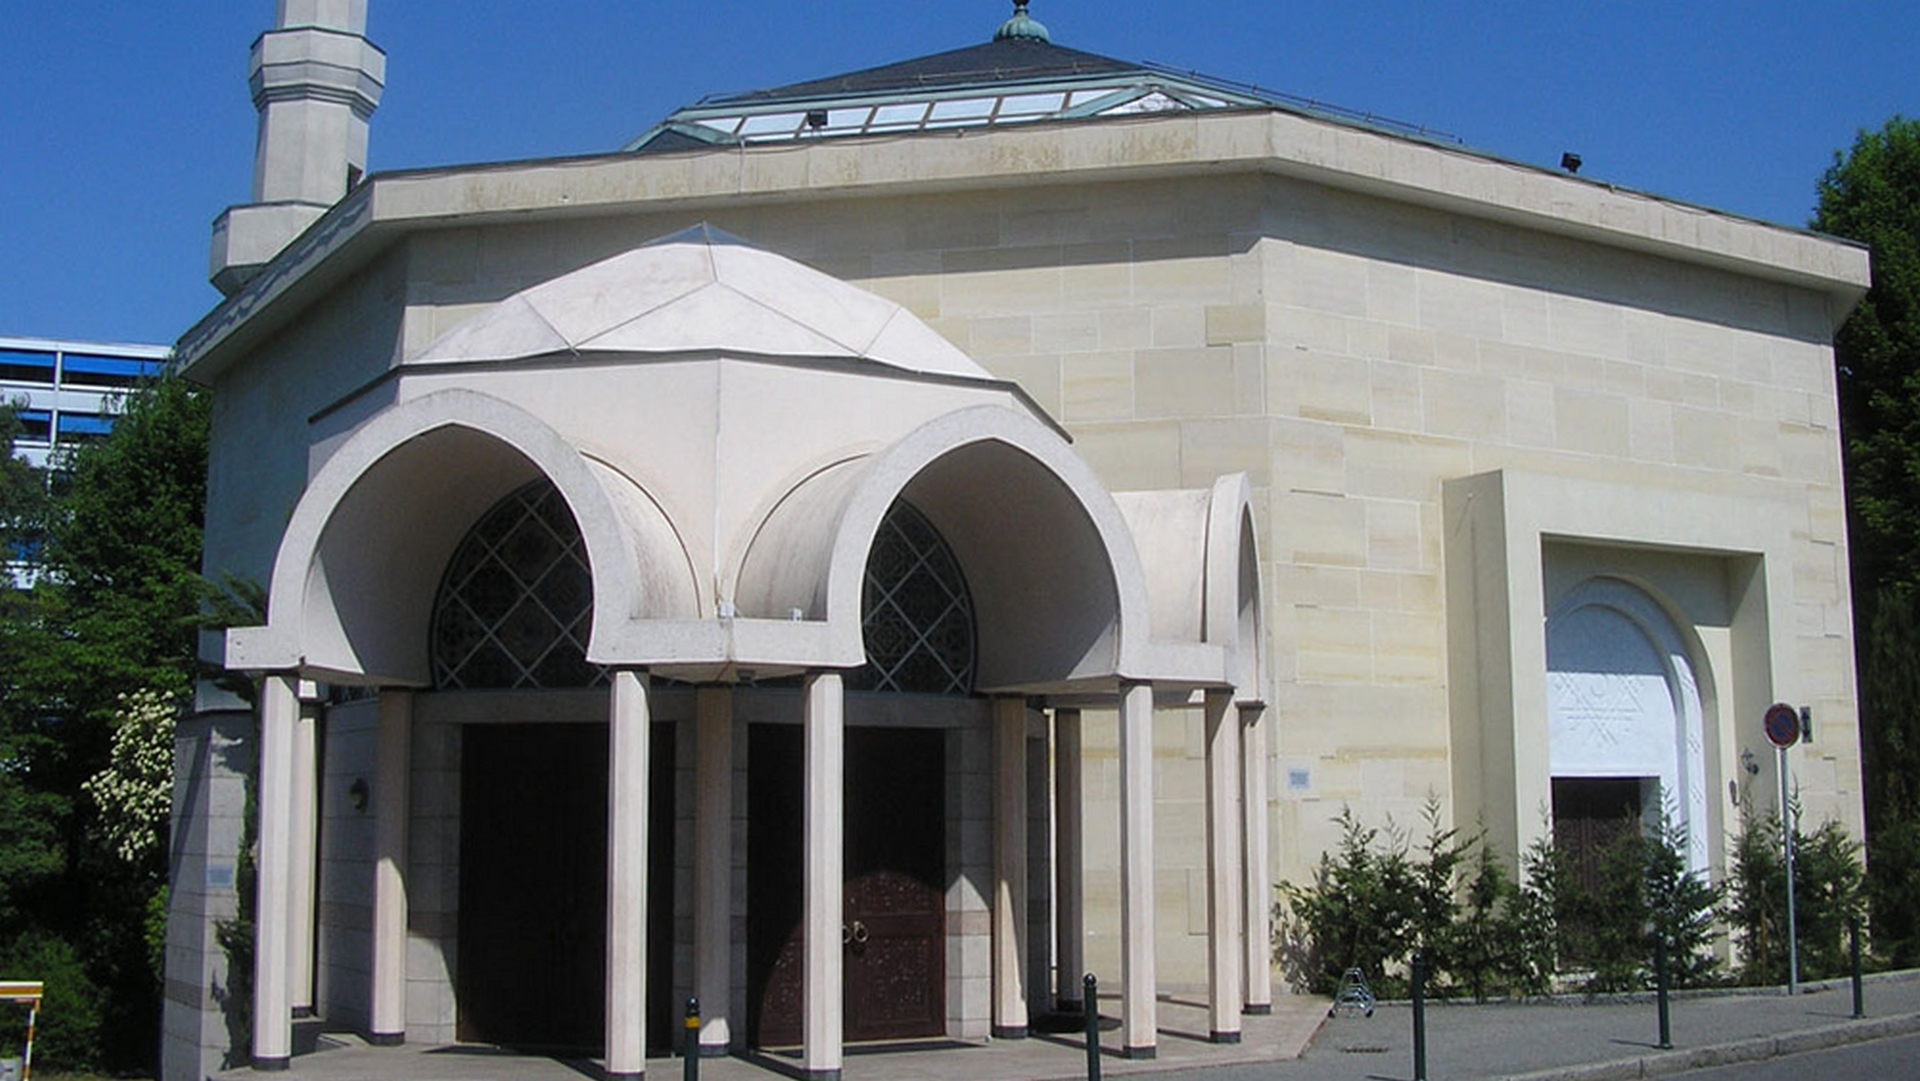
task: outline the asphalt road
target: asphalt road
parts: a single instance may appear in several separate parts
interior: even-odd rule
[[[1874,1041],[1776,1058],[1770,1060],[1671,1075],[1676,1081],[1920,1081],[1920,1034]]]

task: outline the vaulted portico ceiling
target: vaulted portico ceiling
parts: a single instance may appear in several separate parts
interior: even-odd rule
[[[1455,143],[1451,136],[1251,86],[1147,62],[1129,62],[1053,44],[1049,30],[1028,14],[1026,0],[1019,0],[1015,12],[986,43],[876,67],[775,88],[711,96],[675,112],[623,148],[633,153],[659,153],[708,147],[807,141],[838,137],[960,130],[1153,113],[1280,108]]]
[[[665,354],[716,350],[753,356],[827,358],[870,362],[911,373],[999,382],[992,375],[902,307],[703,223],[517,293],[449,331],[414,359],[420,363],[512,360],[559,353]]]

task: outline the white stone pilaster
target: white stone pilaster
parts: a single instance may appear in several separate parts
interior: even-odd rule
[[[838,1081],[843,1056],[844,786],[844,693],[842,676],[837,672],[820,672],[807,679],[804,710],[805,803],[804,1002],[802,1073],[815,1081]]]
[[[608,863],[608,958],[606,1004],[606,1074],[616,1078],[642,1078],[645,1071],[648,785],[649,774],[650,716],[647,675],[629,669],[613,672],[610,699],[609,842]]]
[[[1271,1013],[1272,1006],[1272,883],[1269,852],[1268,725],[1265,706],[1253,703],[1238,708],[1243,729],[1243,805],[1244,821],[1242,859],[1245,888],[1243,903],[1246,990],[1245,995],[1246,1013],[1260,1015]]]
[[[1057,998],[1061,1010],[1077,1009],[1083,1002],[1083,977],[1085,973],[1084,924],[1084,883],[1081,721],[1079,709],[1057,709],[1054,716],[1055,738],[1055,839]]]
[[[295,796],[293,743],[300,709],[295,675],[275,672],[264,677],[259,691],[260,743],[257,789],[259,828],[257,837],[253,1027],[252,1065],[258,1070],[285,1070],[291,1059],[291,1013],[289,989],[290,901],[293,808]]]
[[[1243,987],[1241,968],[1245,961],[1241,908],[1246,888],[1241,868],[1242,822],[1240,791],[1242,782],[1240,721],[1231,690],[1208,690],[1205,695],[1206,830],[1207,834],[1209,1016],[1210,1038],[1215,1044],[1240,1042]]]
[[[1122,686],[1119,715],[1121,935],[1123,1050],[1131,1058],[1154,1058],[1157,1052],[1157,1025],[1154,885],[1155,869],[1154,830],[1153,723],[1154,718],[1153,689],[1149,683],[1129,683]]]
[[[408,915],[407,878],[409,844],[412,712],[413,694],[402,690],[382,690],[378,700],[375,773],[372,792],[375,858],[373,901],[372,980],[370,1004],[370,1041],[380,1046],[404,1043],[406,1024],[407,935]]]
[[[1005,697],[994,700],[994,880],[992,950],[992,1034],[998,1038],[1025,1038],[1029,1022],[1026,987],[1027,880],[1028,874],[1026,757],[1027,713],[1023,698]]]
[[[700,1053],[723,1054],[732,1040],[729,1019],[732,845],[733,747],[732,689],[724,686],[703,686],[696,695],[695,835],[694,850],[694,989],[701,1008]]]
[[[289,920],[291,937],[288,957],[290,1006],[293,1015],[303,1017],[313,1014],[318,823],[318,734],[321,705],[316,702],[303,702],[293,732],[291,773],[298,787],[291,805],[289,883]]]

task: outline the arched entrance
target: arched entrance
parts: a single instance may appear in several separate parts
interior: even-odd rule
[[[604,1049],[607,958],[608,730],[606,723],[560,723],[484,706],[485,696],[503,691],[546,691],[605,686],[606,672],[585,660],[593,612],[591,567],[574,517],[554,485],[542,478],[504,496],[468,531],[446,568],[432,611],[431,662],[437,692],[479,696],[483,702],[460,731],[459,897],[455,988],[458,1038],[481,1043],[591,1051]],[[671,1038],[672,726],[653,725],[649,793],[649,1036],[663,1047]]]
[[[1625,830],[1658,816],[1686,835],[1689,868],[1706,869],[1709,851],[1702,697],[1687,639],[1664,607],[1640,587],[1621,579],[1601,576],[1582,582],[1556,607],[1547,624],[1549,740],[1555,840],[1591,873],[1596,851]]]
[[[942,1036],[946,1025],[946,891],[949,870],[948,747],[960,737],[931,718],[910,699],[963,697],[971,693],[975,660],[973,604],[958,562],[940,533],[909,502],[897,501],[884,518],[869,555],[863,590],[862,626],[868,664],[849,675],[845,747],[844,978],[845,1038],[852,1041]],[[748,810],[748,1041],[764,1047],[794,1044],[802,1040],[803,915],[801,728],[793,725],[757,724],[750,728]],[[901,696],[884,710],[877,698]]]

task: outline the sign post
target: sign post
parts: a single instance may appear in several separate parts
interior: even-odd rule
[[[1777,747],[1780,784],[1780,815],[1782,826],[1787,899],[1786,924],[1788,951],[1788,993],[1797,994],[1798,976],[1794,857],[1794,826],[1789,806],[1790,794],[1788,751],[1801,737],[1802,723],[1800,711],[1784,703],[1776,703],[1766,710],[1764,725],[1767,738]]]
[[[29,1008],[28,1028],[23,1057],[22,1081],[30,1080],[34,1036],[38,1011],[44,992],[44,984],[38,981],[0,981],[0,1002],[26,1004]]]

